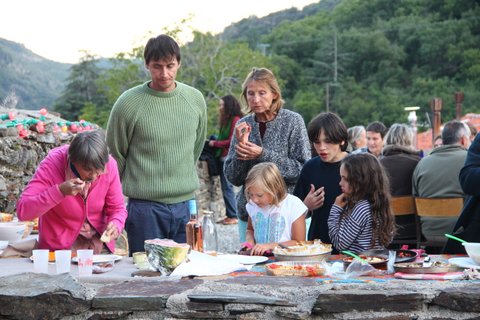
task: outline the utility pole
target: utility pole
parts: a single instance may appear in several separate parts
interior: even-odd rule
[[[329,112],[330,108],[330,101],[329,103],[330,97],[330,87],[334,86],[338,86],[337,80],[338,78],[338,68],[337,47],[337,37],[336,30],[334,30],[333,37],[333,46],[334,52],[333,50],[334,55],[333,60],[333,83],[327,82],[326,85],[326,111]]]

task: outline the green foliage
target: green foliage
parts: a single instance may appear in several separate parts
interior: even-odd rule
[[[407,113],[404,108],[410,106],[420,106],[418,113],[420,126],[429,126],[430,100],[436,97],[443,99],[443,120],[447,121],[455,117],[454,92],[461,91],[465,94],[463,113],[478,112],[480,68],[480,18],[480,8],[478,1],[430,0],[407,0],[401,1],[379,0],[323,0],[300,11],[291,9],[262,18],[250,17],[230,26],[219,37],[194,31],[194,40],[182,46],[182,63],[178,80],[197,88],[204,94],[208,107],[210,134],[216,132],[218,99],[227,93],[240,97],[242,82],[252,67],[267,67],[273,70],[279,79],[286,108],[299,112],[307,122],[318,113],[327,110],[327,86],[329,110],[338,113],[348,126],[379,120],[389,125],[395,122],[407,122]],[[87,120],[104,125],[111,107],[121,92],[148,79],[143,67],[142,46],[121,54],[110,60],[110,68],[95,70],[89,63],[72,68],[61,108],[73,115],[76,110],[82,110],[81,115]],[[165,32],[177,37],[187,29],[185,20]],[[95,92],[94,97],[87,100],[86,92]],[[11,59],[0,51],[0,59]],[[87,80],[88,85],[79,83]]]

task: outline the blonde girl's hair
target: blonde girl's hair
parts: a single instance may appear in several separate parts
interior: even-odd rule
[[[242,85],[242,98],[248,106],[247,89],[249,84],[253,81],[261,82],[262,83],[269,87],[272,93],[276,94],[276,98],[272,102],[271,109],[272,113],[277,114],[282,107],[284,103],[279,85],[277,80],[275,76],[272,71],[266,68],[253,68],[244,81]]]
[[[278,168],[275,163],[269,162],[265,162],[255,165],[248,173],[245,183],[245,195],[248,200],[249,198],[248,193],[250,188],[254,185],[256,185],[263,189],[264,191],[272,196],[273,200],[273,205],[278,206],[281,201],[285,198],[287,193],[287,189],[286,184]]]
[[[362,200],[366,200],[370,203],[371,209],[373,228],[372,246],[375,244],[375,239],[379,239],[381,244],[386,247],[390,244],[396,230],[395,219],[390,207],[390,193],[389,180],[383,167],[376,157],[368,153],[362,153],[360,154],[352,154],[346,157],[342,161],[342,165],[347,174],[347,179],[351,190],[351,194],[347,201],[347,210],[346,214],[349,214],[357,202]]]

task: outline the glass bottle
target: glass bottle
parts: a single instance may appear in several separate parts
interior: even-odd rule
[[[203,239],[203,252],[212,255],[217,255],[218,247],[218,240],[216,228],[212,218],[213,212],[211,211],[205,211],[202,219]]]
[[[188,203],[190,214],[190,220],[186,226],[186,234],[187,244],[189,244],[192,250],[195,250],[201,252],[203,251],[202,228],[201,224],[198,220],[197,208],[195,199],[190,199]]]

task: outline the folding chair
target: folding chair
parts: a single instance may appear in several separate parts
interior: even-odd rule
[[[391,198],[391,202],[390,206],[392,211],[396,218],[398,229],[402,228],[402,224],[397,221],[403,217],[410,216],[414,219],[415,227],[415,231],[413,234],[403,235],[396,235],[393,240],[391,244],[396,245],[401,245],[406,244],[413,245],[417,248],[420,248],[421,238],[421,228],[419,219],[416,213],[415,201],[413,196],[394,196]]]

